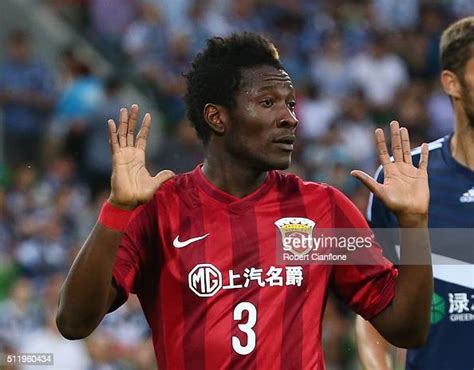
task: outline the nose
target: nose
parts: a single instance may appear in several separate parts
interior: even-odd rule
[[[290,107],[284,106],[286,107],[282,110],[281,115],[278,121],[278,127],[291,128],[295,128],[298,124],[299,122],[294,111],[289,108]]]

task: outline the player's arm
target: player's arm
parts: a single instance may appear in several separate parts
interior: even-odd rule
[[[433,287],[430,244],[427,226],[428,222],[428,215],[429,193],[427,172],[428,154],[428,145],[423,144],[419,168],[414,167],[412,162],[408,132],[405,128],[400,129],[398,122],[391,122],[392,147],[394,162],[390,162],[383,132],[380,128],[375,131],[379,156],[384,172],[384,183],[380,184],[370,176],[361,171],[353,171],[352,174],[364,183],[387,208],[396,215],[400,226],[400,235],[401,245],[399,274],[395,284],[395,294],[391,304],[371,320],[372,324],[388,341],[397,346],[406,348],[422,346],[426,340],[429,328],[430,306]]]
[[[365,320],[362,316],[357,315],[355,325],[355,331],[359,358],[363,368],[368,370],[372,369],[389,370],[393,369],[390,351],[394,347],[381,336],[369,321]],[[374,198],[372,193],[369,203],[369,210],[367,217],[371,227],[378,228],[389,228],[398,226],[393,216],[377,198]],[[399,261],[395,248],[395,244],[400,244],[399,240],[394,240],[391,234],[381,234],[380,237],[382,238],[381,243],[385,256],[398,265]],[[379,183],[383,183],[383,171],[376,171],[376,178]]]
[[[123,231],[120,227],[116,228],[98,222],[78,254],[69,272],[61,292],[59,302],[59,308],[56,320],[58,328],[63,336],[69,339],[79,339],[87,336],[96,328],[117,298],[118,292],[112,281],[112,276],[115,260],[123,235]],[[171,171],[162,171],[152,178],[145,166],[145,148],[151,124],[151,118],[149,114],[145,115],[140,131],[135,139],[134,133],[138,111],[138,105],[132,105],[130,115],[125,107],[120,110],[120,122],[118,130],[113,120],[109,120],[108,124],[109,134],[109,142],[112,154],[112,162],[111,193],[109,199],[110,206],[114,207],[116,214],[123,218],[129,217],[133,209],[151,199],[153,195],[162,183],[174,175]]]
[[[357,316],[355,325],[356,331],[357,346],[359,355],[363,368],[368,370],[372,369],[383,370],[392,370],[392,367],[389,354],[389,350],[391,346],[377,331],[372,325],[371,323],[360,316]]]

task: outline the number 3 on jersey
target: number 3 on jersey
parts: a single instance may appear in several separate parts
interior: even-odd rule
[[[232,336],[232,346],[235,351],[236,352],[241,355],[247,355],[251,353],[255,348],[256,344],[256,334],[253,328],[255,326],[257,318],[257,312],[256,308],[252,303],[248,302],[240,302],[234,309],[233,315],[233,319],[238,321],[242,320],[242,315],[244,311],[248,311],[248,319],[246,323],[242,323],[238,324],[238,328],[247,335],[246,345],[243,345],[237,336]]]

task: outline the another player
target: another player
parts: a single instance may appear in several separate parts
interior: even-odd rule
[[[219,369],[223,368],[294,369],[324,369],[321,323],[326,299],[330,286],[357,312],[369,320],[394,344],[410,347],[423,345],[427,333],[432,285],[429,242],[425,231],[415,236],[402,233],[404,258],[420,255],[427,264],[422,266],[401,266],[398,272],[383,256],[379,247],[367,251],[367,265],[324,265],[286,266],[276,262],[276,252],[279,245],[277,224],[283,223],[303,226],[315,221],[320,228],[368,228],[364,218],[343,194],[330,186],[304,182],[296,176],[276,171],[289,167],[298,122],[295,113],[295,92],[290,78],[280,63],[276,49],[268,40],[253,34],[241,34],[226,38],[212,38],[202,53],[197,55],[188,74],[186,102],[189,116],[205,146],[205,163],[191,172],[177,176],[166,170],[151,178],[145,167],[145,147],[152,119],[146,113],[140,132],[134,137],[138,107],[133,105],[130,112],[122,108],[118,130],[113,121],[109,122],[110,144],[113,155],[112,190],[97,223],[73,264],[62,291],[57,321],[61,334],[70,339],[83,338],[94,330],[107,312],[112,311],[125,301],[129,293],[137,293],[151,329],[159,369]],[[359,170],[352,173],[364,183],[396,214],[401,226],[426,228],[429,194],[426,170],[429,151],[425,145],[419,168],[412,166],[407,131],[393,121],[391,131],[395,163],[390,162],[382,130],[376,130],[380,159],[388,176],[383,186]]]
[[[443,33],[440,44],[440,50],[442,67],[441,82],[444,90],[452,100],[455,116],[455,132],[430,144],[430,163],[428,168],[431,197],[429,207],[429,227],[433,229],[448,229],[443,232],[433,231],[432,245],[433,251],[433,270],[435,281],[430,333],[426,344],[423,348],[408,350],[406,364],[406,370],[455,370],[474,369],[473,339],[474,335],[474,263],[472,244],[473,237],[465,229],[474,229],[474,25],[474,17],[468,17],[454,23]],[[388,345],[368,322],[359,317],[357,323],[357,332],[361,359],[366,369],[384,370],[392,368],[387,355]],[[371,198],[368,217],[371,226],[375,228],[393,228],[398,227],[397,217],[377,199]],[[394,240],[387,244],[387,254],[397,259],[395,247],[398,242]],[[380,168],[377,176],[378,182],[383,182],[384,169]],[[413,157],[415,163],[419,161],[419,150],[416,150]],[[466,228],[456,233],[452,228]],[[418,303],[415,299],[413,306]]]

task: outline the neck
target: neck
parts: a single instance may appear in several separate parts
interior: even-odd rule
[[[202,169],[205,176],[213,185],[227,193],[239,198],[242,198],[256,190],[265,180],[267,173],[268,172],[249,167],[248,162],[245,163],[224,151],[220,151],[216,154],[206,148],[205,153],[204,164]]]
[[[455,105],[454,109],[456,118],[454,134],[451,141],[451,152],[453,157],[457,162],[473,171],[474,171],[474,127],[471,126],[465,113],[461,107]]]

